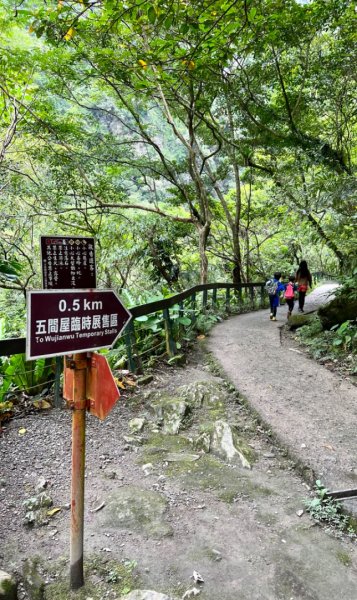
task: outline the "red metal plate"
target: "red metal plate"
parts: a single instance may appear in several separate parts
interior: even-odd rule
[[[89,412],[102,420],[104,420],[116,403],[120,396],[120,394],[116,384],[107,360],[103,355],[93,353],[90,362],[90,368],[87,375],[87,397],[90,401]]]

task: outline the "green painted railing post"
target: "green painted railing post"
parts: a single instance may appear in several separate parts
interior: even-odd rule
[[[229,314],[230,310],[230,288],[227,288],[226,291],[226,301],[225,299],[226,310]]]
[[[265,302],[265,290],[264,286],[261,286],[260,291],[260,302],[261,308],[264,308]]]
[[[184,315],[184,303],[185,302],[181,301],[179,303],[179,317],[183,317]]]
[[[193,324],[196,320],[196,312],[195,314],[196,308],[196,293],[194,292],[191,296],[191,304],[192,316],[191,320]]]
[[[212,294],[212,307],[215,308],[217,307],[217,290],[218,289],[214,288]]]
[[[54,392],[54,404],[55,408],[61,408],[61,404],[60,385],[61,376],[63,363],[63,358],[61,357],[56,357],[55,360],[55,369]]]
[[[128,324],[125,329],[125,341],[127,350],[128,360],[128,365],[131,372],[135,373],[138,369],[138,365],[134,357],[135,349],[135,330],[133,320],[131,320]]]
[[[207,289],[204,289],[203,292],[202,303],[202,305],[204,312],[207,308],[207,303],[208,293]]]
[[[252,285],[249,289],[250,295],[250,302],[252,307],[254,307],[254,289]]]
[[[173,338],[172,322],[170,318],[169,311],[166,307],[163,311],[164,323],[165,331],[166,347],[168,355],[171,357],[175,356],[177,350],[175,342]]]

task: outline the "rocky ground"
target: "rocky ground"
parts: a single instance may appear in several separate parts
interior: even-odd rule
[[[124,395],[104,423],[90,416],[87,421],[85,536],[85,587],[75,593],[69,591],[68,571],[69,567],[71,415],[67,409],[46,411],[11,421],[0,438],[0,569],[14,574],[20,581],[18,600],[60,600],[76,598],[80,600],[177,600],[199,596],[203,600],[277,600],[355,600],[357,585],[357,555],[355,543],[348,536],[326,531],[314,523],[304,509],[304,500],[310,496],[309,485],[300,476],[285,444],[279,443],[270,425],[264,426],[237,391],[249,392],[241,383],[262,385],[251,355],[249,365],[234,368],[242,378],[234,388],[207,351],[207,339],[197,344],[185,368],[163,367],[155,372],[151,383]],[[231,318],[216,328],[208,339],[210,350],[218,347],[222,327],[227,326],[238,339],[243,336],[234,323],[244,321],[252,315]],[[286,396],[276,395],[270,380],[264,383],[271,392],[275,403],[266,396],[264,402],[279,411],[278,400]],[[298,376],[299,361],[306,358],[286,347],[283,352],[291,358]],[[303,429],[299,452],[309,465],[310,452],[301,447],[306,434]],[[287,373],[278,361],[277,381],[286,382]],[[257,311],[255,328],[257,337],[263,313]],[[228,339],[225,356],[237,355]],[[293,419],[283,414],[292,431],[296,431]],[[279,338],[279,331],[274,323],[268,322],[271,329]],[[254,349],[258,359],[263,338]]]

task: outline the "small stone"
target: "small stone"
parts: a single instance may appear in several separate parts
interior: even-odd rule
[[[48,485],[48,481],[43,477],[40,477],[36,485],[36,491],[40,492],[46,489]]]
[[[302,443],[301,445],[301,449],[305,449],[306,448],[306,444]]]
[[[204,583],[204,580],[202,576],[195,570],[194,571],[192,576],[196,584],[197,583]]]
[[[4,571],[0,570],[0,600],[17,600],[17,588],[18,584],[12,575]]]
[[[151,374],[144,376],[138,378],[137,380],[137,384],[140,386],[146,385],[152,381],[153,381],[153,375],[149,375]]]
[[[142,469],[143,471],[145,476],[148,476],[152,474],[154,469],[153,465],[152,463],[148,463],[144,465],[143,464]]]
[[[129,421],[129,427],[130,431],[132,434],[139,433],[143,430],[146,420],[143,416],[143,418],[134,418]]]
[[[304,515],[304,510],[300,509],[301,510],[296,511],[296,515],[299,517],[302,517],[303,513]]]
[[[264,453],[263,456],[265,458],[275,458],[275,454],[273,453],[271,453],[267,452],[269,453]]]
[[[159,476],[157,481],[160,483],[164,483],[166,481],[166,477],[163,475],[161,475]]]

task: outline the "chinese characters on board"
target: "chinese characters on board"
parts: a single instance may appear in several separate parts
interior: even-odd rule
[[[42,264],[43,286],[46,289],[69,289],[92,288],[96,288],[95,251],[93,238],[77,237],[67,237],[59,236],[49,237],[41,236],[41,242]]]

